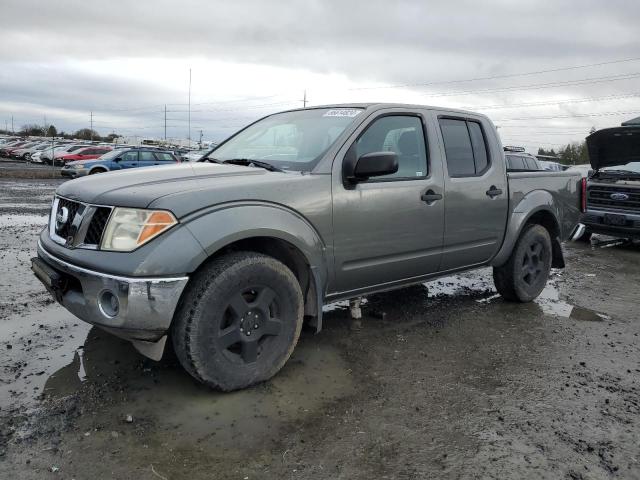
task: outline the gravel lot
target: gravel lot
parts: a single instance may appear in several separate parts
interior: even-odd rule
[[[52,302],[29,271],[29,264],[58,180],[0,180],[0,387],[0,478],[237,479],[292,478],[312,479],[455,478],[640,478],[640,325],[638,318],[640,267],[640,246],[620,243],[586,246],[566,245],[567,269],[555,272],[549,286],[535,303],[519,305],[505,303],[495,294],[489,270],[451,277],[417,287],[369,297],[361,331],[351,331],[344,304],[328,306],[324,330],[318,335],[304,334],[291,360],[272,382],[231,394],[214,393],[194,383],[171,357],[158,363],[143,359],[131,346],[83,323]]]

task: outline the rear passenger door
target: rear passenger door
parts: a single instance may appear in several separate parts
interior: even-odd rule
[[[144,151],[139,151],[138,164],[139,167],[151,166],[155,165],[159,163],[154,155],[154,152],[150,151],[146,151],[142,150]]]
[[[495,255],[501,244],[506,226],[508,207],[508,193],[503,153],[496,148],[500,143],[496,137],[495,130],[481,118],[440,115],[437,119],[439,126],[440,138],[445,158],[445,225],[442,264],[442,270],[451,270],[486,262]]]

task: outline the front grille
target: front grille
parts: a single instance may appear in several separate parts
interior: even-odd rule
[[[587,197],[589,206],[591,206],[606,210],[624,211],[633,212],[640,212],[640,190],[636,189],[631,189],[627,187],[599,185],[593,185],[588,187],[588,193]],[[624,194],[629,198],[625,199],[619,199],[611,198],[611,194]]]
[[[105,207],[96,207],[86,233],[83,243],[91,245],[99,245],[108,220],[111,213],[111,208]]]
[[[58,204],[57,209],[54,215],[55,221],[55,233],[63,239],[67,239],[71,235],[72,231],[71,230],[73,222],[77,212],[83,206],[81,203],[61,198],[60,197]],[[64,219],[64,221],[59,221],[59,219]]]
[[[57,197],[54,202],[51,214],[49,231],[51,237],[55,242],[70,248],[88,248],[97,249],[100,244],[102,237],[112,210],[112,207],[97,206]]]

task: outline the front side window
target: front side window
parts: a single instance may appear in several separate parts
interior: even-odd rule
[[[138,152],[136,151],[129,151],[122,155],[122,160],[126,162],[137,162],[138,158]]]
[[[234,136],[214,150],[207,156],[223,162],[225,161],[242,159],[263,161],[284,170],[311,171],[336,139],[363,111],[358,108],[317,108],[275,114],[260,120]]]
[[[450,177],[464,177],[480,175],[488,168],[489,164],[488,152],[481,125],[477,122],[462,119],[440,118],[439,122],[444,142],[448,171]]]
[[[368,153],[387,151],[397,153],[399,167],[397,173],[379,177],[372,181],[388,179],[401,179],[421,178],[427,176],[427,158],[424,132],[420,118],[415,116],[401,115],[395,115],[381,117],[373,122],[360,137],[356,143],[356,158]]]

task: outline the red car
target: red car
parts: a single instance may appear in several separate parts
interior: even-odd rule
[[[112,150],[112,148],[107,146],[92,146],[83,148],[68,154],[57,158],[56,161],[71,162],[71,161],[86,160],[95,159]]]

